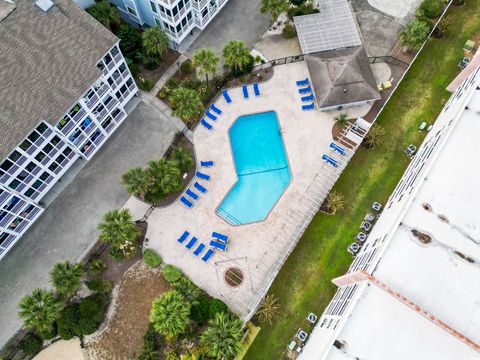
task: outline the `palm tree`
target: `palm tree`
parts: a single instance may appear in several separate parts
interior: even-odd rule
[[[382,144],[384,139],[385,133],[384,128],[378,124],[374,124],[369,130],[366,136],[363,141],[363,145],[367,148],[369,149],[373,149],[378,145]]]
[[[278,302],[278,298],[277,298],[272,294],[270,294],[265,297],[256,314],[259,320],[262,324],[266,323],[271,324],[274,318],[278,315],[280,306]]]
[[[131,215],[128,209],[114,209],[104,214],[102,222],[97,227],[101,232],[99,239],[104,242],[111,244],[111,250],[110,254],[115,258],[120,258],[132,255],[135,253],[137,238],[139,236],[140,232],[138,228],[134,223]]]
[[[53,285],[58,292],[66,298],[72,295],[75,291],[79,289],[81,285],[81,280],[85,272],[84,271],[81,263],[71,263],[68,261],[60,262],[55,264],[53,268],[50,272],[50,280]]]
[[[163,158],[158,161],[149,161],[148,164],[147,173],[151,181],[151,186],[146,195],[146,200],[153,202],[157,202],[163,198],[166,195],[173,192],[178,191],[182,183],[181,174],[178,163],[175,161],[165,159],[167,158]]]
[[[226,44],[223,48],[222,53],[226,63],[235,74],[242,71],[249,62],[251,57],[249,49],[246,46],[244,41],[238,40],[232,40]]]
[[[199,298],[204,295],[204,291],[200,288],[195,285],[191,280],[183,276],[177,281],[173,284],[173,288],[181,294],[185,299],[189,303],[193,306],[197,305],[199,302]]]
[[[241,349],[241,343],[243,335],[242,329],[243,325],[240,319],[222,312],[216,314],[214,319],[210,321],[207,329],[202,334],[200,340],[207,350],[206,353],[210,356],[216,359],[233,359]]]
[[[193,160],[189,153],[182,147],[174,147],[172,151],[171,156],[172,160],[177,161],[178,164],[181,171],[182,172],[186,172],[192,168],[194,164]]]
[[[122,182],[126,185],[128,193],[135,196],[139,197],[143,197],[148,190],[150,184],[150,180],[146,171],[146,170],[141,167],[133,167],[126,172],[122,177]]]
[[[196,90],[180,86],[172,91],[169,100],[173,106],[173,115],[178,117],[185,121],[192,120],[195,116],[199,115],[202,109],[203,109],[203,105],[199,95]]]
[[[118,27],[121,23],[121,18],[119,13],[115,7],[111,5],[108,1],[104,0],[98,2],[94,5],[85,10],[103,25],[111,31]]]
[[[265,13],[270,13],[272,20],[272,22],[276,20],[279,16],[282,13],[287,11],[289,7],[289,3],[288,0],[262,0],[261,3],[260,11],[262,14]]]
[[[193,55],[193,64],[195,67],[199,66],[199,74],[205,74],[206,78],[207,88],[208,86],[208,73],[215,74],[216,68],[217,62],[218,64],[219,59],[212,50],[208,49],[198,49]]]
[[[157,56],[161,58],[166,50],[168,49],[169,42],[167,34],[162,30],[160,26],[156,26],[151,28],[146,29],[142,34],[142,45],[144,49],[148,56],[156,57]]]
[[[21,300],[19,304],[20,309],[18,314],[23,320],[25,327],[34,329],[40,333],[47,333],[51,332],[54,323],[60,314],[61,308],[61,301],[55,298],[52,292],[39,288],[33,290],[31,295],[24,296]]]
[[[331,191],[328,195],[326,201],[326,209],[328,213],[333,215],[334,214],[338,211],[342,210],[345,204],[345,202],[343,194],[335,191]]]
[[[334,118],[335,122],[342,126],[346,126],[349,122],[348,115],[348,113],[344,112],[342,112]]]
[[[152,308],[150,316],[150,320],[155,330],[166,338],[170,342],[175,340],[180,335],[186,331],[189,322],[190,306],[179,292],[174,289],[163,294],[153,301]]]

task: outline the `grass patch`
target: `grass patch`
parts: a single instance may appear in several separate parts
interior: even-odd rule
[[[405,170],[409,162],[404,153],[405,147],[411,143],[419,145],[425,136],[425,132],[419,132],[418,127],[421,122],[433,123],[450,95],[445,89],[448,84],[458,73],[457,65],[463,54],[462,47],[466,41],[480,31],[480,24],[475,17],[466,15],[480,12],[480,2],[469,1],[464,7],[453,7],[448,11],[452,21],[448,36],[442,40],[431,39],[403,81],[378,119],[378,123],[385,129],[385,141],[373,150],[359,149],[333,189],[343,194],[346,201],[345,209],[334,216],[318,213],[312,221],[299,243],[277,276],[270,290],[278,298],[281,305],[280,316],[270,325],[264,325],[245,357],[246,360],[263,359],[281,359],[284,355],[289,341],[310,311],[321,314],[333,296],[337,288],[331,283],[331,279],[345,273],[352,260],[346,249],[352,241],[364,216],[374,201],[385,203]]]

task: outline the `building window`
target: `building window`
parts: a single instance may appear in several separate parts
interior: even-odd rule
[[[151,10],[156,14],[157,14],[157,10],[154,2],[150,1]]]
[[[28,137],[29,140],[33,142],[35,142],[40,136],[37,132],[33,131]]]
[[[117,46],[114,46],[111,51],[112,56],[114,57],[119,54],[119,50],[118,50]]]
[[[35,163],[31,162],[26,166],[26,170],[30,172],[32,172],[36,169],[37,165]]]
[[[173,16],[176,16],[178,12],[178,9],[176,5],[172,10]]]
[[[202,12],[202,18],[203,18],[207,15],[208,9],[207,10],[206,6]]]
[[[13,161],[14,162],[16,162],[21,156],[21,154],[17,151],[15,150],[9,157],[9,159]]]
[[[10,188],[15,189],[19,186],[17,185],[20,185],[20,181],[19,181],[15,179],[9,184],[9,186]]]
[[[190,20],[192,17],[192,12],[190,11],[187,15],[187,19]]]
[[[25,140],[20,144],[20,148],[25,151],[27,151],[30,147],[33,144],[30,141],[26,140]]]
[[[154,18],[155,22],[159,27],[161,24],[160,20],[159,20],[156,18]]]
[[[48,127],[43,123],[42,123],[35,129],[41,134],[42,134],[46,131]]]
[[[127,8],[128,12],[132,15],[137,16],[137,14],[135,10],[134,9],[127,6]]]

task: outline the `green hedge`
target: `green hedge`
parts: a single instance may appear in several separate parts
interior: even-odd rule
[[[152,249],[146,249],[144,252],[143,257],[144,263],[148,266],[154,268],[155,268],[161,265],[162,260],[161,256],[155,251]]]
[[[163,274],[166,280],[171,284],[173,284],[179,280],[182,276],[183,275],[181,270],[171,265],[166,265],[163,269]]]

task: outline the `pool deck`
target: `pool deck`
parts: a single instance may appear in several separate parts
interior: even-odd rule
[[[189,187],[193,190],[193,182],[198,181],[208,189],[208,193],[202,194],[190,209],[178,200],[168,207],[155,209],[148,219],[149,225],[147,233],[148,245],[160,253],[165,262],[177,266],[195,283],[211,295],[221,299],[242,317],[247,318],[263,295],[262,289],[268,287],[279,266],[291,249],[292,238],[296,236],[306,219],[295,209],[308,198],[314,182],[319,182],[319,172],[324,172],[327,179],[332,168],[321,160],[323,153],[330,153],[329,145],[332,141],[333,118],[336,114],[331,112],[303,111],[295,82],[306,77],[308,72],[303,61],[276,67],[273,78],[260,84],[261,96],[255,97],[252,86],[248,86],[250,98],[244,101],[241,87],[228,90],[233,103],[227,104],[222,95],[214,104],[223,111],[215,122],[209,121],[214,127],[210,131],[200,125],[194,131],[194,142],[197,162],[213,160],[216,165],[202,169],[198,164],[196,169],[212,176],[209,181],[194,178]],[[275,111],[283,134],[283,139],[293,179],[264,222],[235,226],[230,225],[216,214],[215,210],[237,179],[228,136],[228,129],[239,116],[266,111]],[[176,240],[186,229],[207,246],[213,230],[230,236],[229,248],[226,252],[217,251],[207,264]],[[224,282],[224,272],[231,267],[238,267],[244,272],[244,281],[239,287],[232,288]],[[365,106],[348,112],[360,117],[369,111],[369,107]]]

